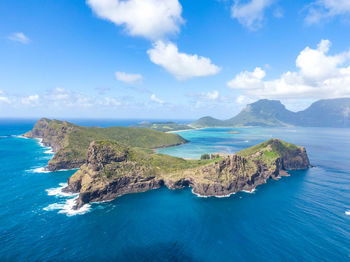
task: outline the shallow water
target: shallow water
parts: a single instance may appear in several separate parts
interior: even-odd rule
[[[343,261],[350,260],[350,213],[350,187],[350,129],[285,128],[281,129],[249,128],[235,129],[241,134],[228,134],[229,129],[211,129],[180,132],[192,142],[178,147],[159,150],[164,153],[196,159],[204,152],[221,152],[232,153],[272,137],[283,139],[306,147],[311,161],[316,167],[308,170],[291,172],[291,176],[259,186],[253,194],[241,192],[226,198],[201,198],[192,194],[189,188],[174,191],[163,188],[144,193],[127,195],[110,202],[87,206],[77,214],[71,213],[70,205],[75,195],[65,195],[60,190],[75,171],[41,172],[52,154],[35,140],[13,137],[31,129],[34,122],[21,120],[1,120],[0,128],[0,261],[90,261],[114,259],[121,261]]]

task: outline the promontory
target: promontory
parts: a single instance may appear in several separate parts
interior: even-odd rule
[[[287,170],[300,170],[307,169],[310,164],[305,148],[276,139],[271,139],[262,143],[233,154],[212,154],[205,158],[198,160],[190,160],[157,153],[151,148],[182,144],[188,142],[178,135],[159,132],[154,130],[138,128],[102,128],[80,127],[67,122],[63,122],[55,120],[41,119],[35,126],[33,130],[26,134],[27,137],[41,138],[44,144],[54,147],[56,154],[49,163],[49,170],[73,167],[80,169],[70,177],[65,192],[80,193],[75,204],[76,209],[87,203],[108,201],[125,194],[143,192],[164,186],[170,189],[176,189],[190,186],[195,194],[202,196],[226,196],[241,191],[251,191],[271,178],[275,179],[288,174]]]

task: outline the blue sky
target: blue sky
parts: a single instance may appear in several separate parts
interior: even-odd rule
[[[27,1],[13,0],[1,0],[0,5],[0,117],[73,117],[193,119],[206,115],[210,115],[223,119],[235,116],[246,104],[262,98],[279,99],[291,110],[303,109],[319,98],[350,97],[350,0],[311,0],[307,1],[277,0],[99,0],[78,1],[66,0]]]

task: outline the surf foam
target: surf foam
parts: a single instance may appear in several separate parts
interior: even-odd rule
[[[51,204],[43,209],[43,210],[48,211],[52,211],[59,210],[58,213],[61,214],[66,214],[67,216],[82,215],[88,212],[90,212],[91,208],[91,206],[90,204],[86,204],[84,205],[80,208],[76,210],[74,209],[73,208],[75,204],[75,202],[78,197],[77,195],[77,197],[68,199],[64,202],[66,203],[57,203]]]
[[[61,183],[60,182],[59,187],[46,189],[46,193],[47,192],[49,196],[64,197],[70,197],[78,195],[75,193],[71,193],[63,192],[63,188],[67,187],[69,185],[66,183]]]

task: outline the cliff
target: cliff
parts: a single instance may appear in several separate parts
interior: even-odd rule
[[[166,155],[156,154],[148,150],[125,146],[113,141],[102,141],[92,142],[89,148],[86,163],[68,180],[68,186],[64,191],[80,193],[76,203],[76,209],[87,203],[111,200],[125,194],[143,192],[163,186],[173,189],[189,186],[193,188],[193,193],[203,196],[224,196],[244,190],[251,191],[257,186],[264,183],[271,178],[276,178],[287,173],[285,172],[290,169],[307,169],[310,165],[305,149],[276,139],[272,139],[261,144],[239,152],[233,155],[223,155],[218,158],[205,160],[187,160]]]
[[[182,144],[188,142],[177,134],[169,134],[149,129],[143,128],[113,127],[104,128],[94,127],[84,127],[75,125],[65,121],[52,120],[45,118],[41,118],[35,125],[33,129],[23,136],[30,138],[38,138],[42,139],[42,143],[46,146],[52,147],[55,154],[53,158],[49,162],[47,168],[52,171],[63,169],[69,169],[78,168],[86,162],[86,157],[90,143],[96,140],[115,140],[122,144],[136,147],[151,148],[155,148],[171,146]]]

